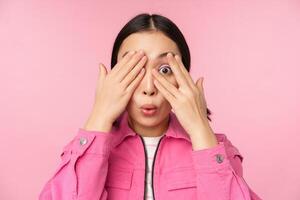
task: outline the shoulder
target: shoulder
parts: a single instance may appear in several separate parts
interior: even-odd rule
[[[239,157],[241,161],[243,161],[243,157],[244,158],[237,147],[234,145],[232,143],[229,138],[228,138],[226,134],[222,133],[215,133],[215,137],[216,136],[219,143],[223,143],[228,157],[231,158],[235,158],[237,156]]]

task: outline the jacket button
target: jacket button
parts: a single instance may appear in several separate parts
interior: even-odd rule
[[[87,139],[85,138],[80,138],[80,145],[85,145],[87,143]]]
[[[224,159],[222,155],[220,154],[216,154],[216,160],[218,163],[222,163]]]

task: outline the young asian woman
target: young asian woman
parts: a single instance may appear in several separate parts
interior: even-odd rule
[[[257,200],[261,199],[249,186],[243,177],[243,170],[242,165],[243,157],[238,150],[223,133],[215,133],[209,124],[211,111],[207,107],[204,92],[204,78],[200,77],[195,84],[189,73],[190,67],[190,51],[183,35],[177,26],[169,19],[161,15],[142,13],[131,19],[120,31],[114,43],[111,61],[111,71],[108,72],[104,64],[100,64],[95,101],[92,111],[83,128],[79,128],[77,135],[65,146],[61,155],[62,160],[54,174],[45,185],[39,196],[39,200],[66,200],[143,199],[157,199],[234,200]]]

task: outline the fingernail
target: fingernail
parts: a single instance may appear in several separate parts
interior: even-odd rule
[[[143,55],[144,51],[143,53],[143,50],[139,50],[138,53],[139,55]]]
[[[136,52],[133,50],[131,51],[127,54],[132,55]]]
[[[168,53],[167,56],[168,57],[170,58],[174,56],[173,55],[172,53]]]

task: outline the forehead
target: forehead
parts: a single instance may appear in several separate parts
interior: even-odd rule
[[[121,59],[124,54],[128,51],[133,50],[137,50],[143,49],[149,60],[153,59],[151,60],[160,59],[156,56],[165,52],[172,52],[181,56],[178,48],[175,42],[173,41],[162,33],[158,31],[152,32],[143,32],[135,33],[130,35],[123,41],[118,53],[118,60]]]

